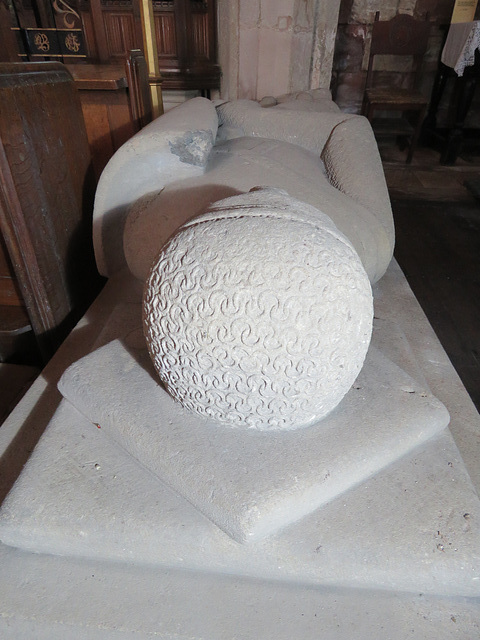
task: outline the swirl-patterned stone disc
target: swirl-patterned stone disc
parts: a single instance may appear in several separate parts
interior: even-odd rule
[[[302,220],[298,212],[304,205],[278,190],[266,189],[216,202],[207,213],[183,226],[168,242],[155,261],[146,284],[144,299],[144,328],[150,355],[160,378],[169,393],[185,407],[201,415],[232,426],[265,430],[293,429],[317,422],[334,409],[348,391],[362,367],[371,337],[373,308],[370,283],[358,256],[349,241],[318,211],[318,225],[309,220]]]

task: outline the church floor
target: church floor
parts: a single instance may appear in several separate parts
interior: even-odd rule
[[[478,410],[480,410],[480,201],[473,194],[480,183],[480,155],[467,155],[459,158],[453,168],[439,165],[439,153],[430,149],[418,148],[411,165],[404,165],[405,154],[392,144],[379,144],[393,208],[396,231],[396,243],[395,256],[416,296]]]
[[[393,139],[379,140],[379,146],[386,179],[391,199],[415,199],[440,202],[467,202],[472,204],[478,202],[466,184],[471,184],[480,180],[480,150],[474,152],[466,153],[458,158],[454,166],[441,166],[440,161],[440,152],[430,148],[418,147],[410,165],[405,164],[406,151],[401,151]]]
[[[0,426],[11,411],[24,395],[40,372],[38,367],[13,364],[0,363]]]

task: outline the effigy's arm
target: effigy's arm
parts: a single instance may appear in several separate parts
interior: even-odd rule
[[[326,143],[321,155],[329,181],[337,189],[353,199],[374,215],[385,233],[377,274],[372,281],[377,281],[384,273],[393,255],[395,236],[393,217],[389,196],[378,149],[370,124],[367,119],[361,116],[341,122],[333,129]]]
[[[217,116],[213,104],[205,98],[194,98],[152,122],[124,144],[112,157],[101,176],[96,193],[93,220],[93,240],[98,270],[103,275],[109,277],[124,267],[123,240],[124,223],[131,204],[147,194],[159,192],[165,185],[177,180],[203,175],[217,132]]]

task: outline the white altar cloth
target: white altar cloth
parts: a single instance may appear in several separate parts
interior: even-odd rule
[[[447,37],[442,53],[441,62],[447,66],[453,68],[459,77],[463,75],[465,68],[469,66],[473,66],[475,58],[475,51],[480,48],[480,21],[475,21],[464,23],[458,23],[450,25],[449,31]]]

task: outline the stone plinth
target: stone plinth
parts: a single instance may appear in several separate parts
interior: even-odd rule
[[[226,428],[183,409],[158,385],[156,375],[145,351],[132,354],[117,340],[70,367],[59,384],[62,392],[92,423],[96,423],[139,462],[183,496],[236,540],[243,542],[263,537],[300,518],[376,472],[445,428],[449,419],[446,409],[411,378],[374,350],[356,383],[343,402],[330,417],[309,428],[286,432],[267,432]]]
[[[254,545],[238,545],[183,502],[151,500],[147,490],[150,474],[134,475],[143,471],[121,451],[115,451],[100,431],[65,403],[33,456],[18,487],[28,497],[22,519],[30,544],[38,544],[37,553],[28,552],[18,519],[2,524],[23,549],[0,544],[0,632],[5,640],[34,637],[43,640],[110,640],[130,636],[170,638],[176,635],[221,640],[235,635],[240,627],[246,640],[316,638],[322,634],[338,640],[350,640],[353,628],[358,640],[384,640],[386,633],[394,640],[410,637],[416,640],[470,640],[476,636],[480,617],[477,598],[430,595],[419,586],[427,582],[434,592],[464,588],[465,571],[476,563],[478,522],[476,502],[461,459],[447,432],[360,486],[322,508],[325,517],[315,524],[315,544],[297,535],[295,557],[300,558],[303,543],[310,568],[325,568],[320,586],[293,579],[248,578],[221,566],[208,567],[210,545],[201,527],[214,527],[223,548],[253,551]],[[426,377],[433,391],[449,406],[452,416],[451,428],[472,477],[478,482],[478,415],[396,265],[392,265],[375,289],[377,326],[373,341],[387,356],[416,378]],[[139,317],[133,322],[127,321],[140,302],[140,287],[131,279],[112,278],[79,327],[66,342],[0,431],[2,483],[8,482],[10,467],[31,446],[31,438],[44,429],[59,401],[53,382],[72,360],[89,351],[100,332],[99,345],[118,336],[133,354],[138,348]],[[273,535],[257,553],[259,565],[274,567],[286,576],[290,568],[278,562],[278,543]],[[177,567],[165,562],[159,534],[171,541]],[[359,586],[367,574],[384,587],[352,589],[352,579]],[[122,301],[135,303],[126,316],[123,308],[108,320],[112,306]],[[199,570],[183,571],[186,559],[201,562],[208,558]],[[56,534],[58,556],[45,552]],[[353,570],[339,572],[340,555]],[[47,469],[43,456],[50,448],[54,455]],[[178,522],[167,537],[167,521]],[[191,544],[178,533],[188,528]],[[467,542],[472,535],[473,549],[455,543]],[[123,553],[130,553],[130,562],[120,559]],[[340,525],[336,531],[330,526],[334,519]]]

